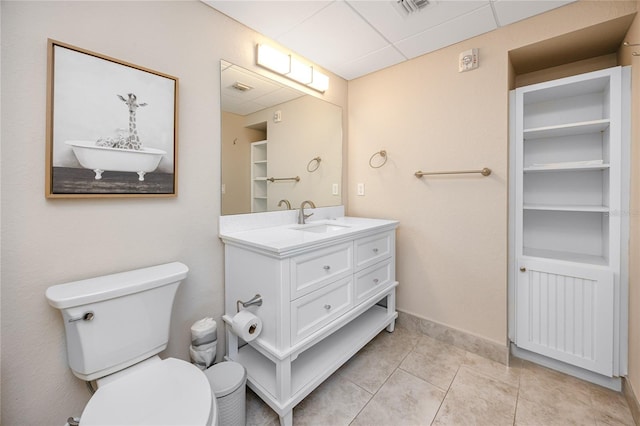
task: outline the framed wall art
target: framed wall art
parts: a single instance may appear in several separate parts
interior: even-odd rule
[[[177,195],[177,127],[178,78],[53,40],[48,40],[47,130],[45,196],[50,198],[141,197],[168,197]]]

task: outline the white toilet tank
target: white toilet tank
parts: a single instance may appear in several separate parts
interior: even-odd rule
[[[161,352],[167,346],[173,302],[176,291],[180,283],[187,275],[188,267],[179,261],[151,267],[52,286],[46,290],[46,296],[51,306],[61,310],[65,327],[69,365],[76,376],[86,381],[94,380],[123,369]]]

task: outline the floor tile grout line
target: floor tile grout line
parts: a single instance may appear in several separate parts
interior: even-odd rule
[[[402,363],[415,349],[418,343],[419,337],[418,338],[411,348],[398,363],[393,370],[385,380],[372,395],[367,402],[351,421],[348,425],[352,425],[357,418],[371,402],[373,399],[384,386],[393,374],[397,372],[398,369],[402,369],[400,367]],[[356,383],[345,377],[349,381],[359,387],[368,392],[368,391],[360,386]],[[411,373],[405,372],[409,375]],[[406,370],[401,370],[404,372]]]
[[[462,363],[460,363],[457,369],[455,374],[452,379],[438,408],[438,409],[435,414],[432,421],[431,421],[430,425],[434,425],[433,424],[438,416],[446,398],[448,395],[455,380],[462,365]]]
[[[515,405],[514,409],[513,420],[512,424],[514,426],[516,425],[516,421],[518,408],[519,397],[520,389],[520,375],[518,378],[518,385],[517,389]]]

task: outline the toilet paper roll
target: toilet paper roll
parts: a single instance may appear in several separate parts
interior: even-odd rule
[[[262,323],[261,319],[250,312],[246,310],[242,310],[232,318],[232,332],[248,343],[258,337],[262,329]]]
[[[216,341],[217,339],[217,322],[212,318],[208,317],[197,321],[191,326],[191,342],[193,346],[198,346]]]

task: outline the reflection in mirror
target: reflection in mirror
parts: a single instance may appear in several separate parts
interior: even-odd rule
[[[287,200],[293,208],[298,208],[304,200],[311,200],[319,207],[341,205],[340,189],[342,172],[342,111],[340,107],[304,93],[228,62],[221,60],[221,107],[222,211],[222,215],[280,210],[287,209],[287,203],[281,200]]]

